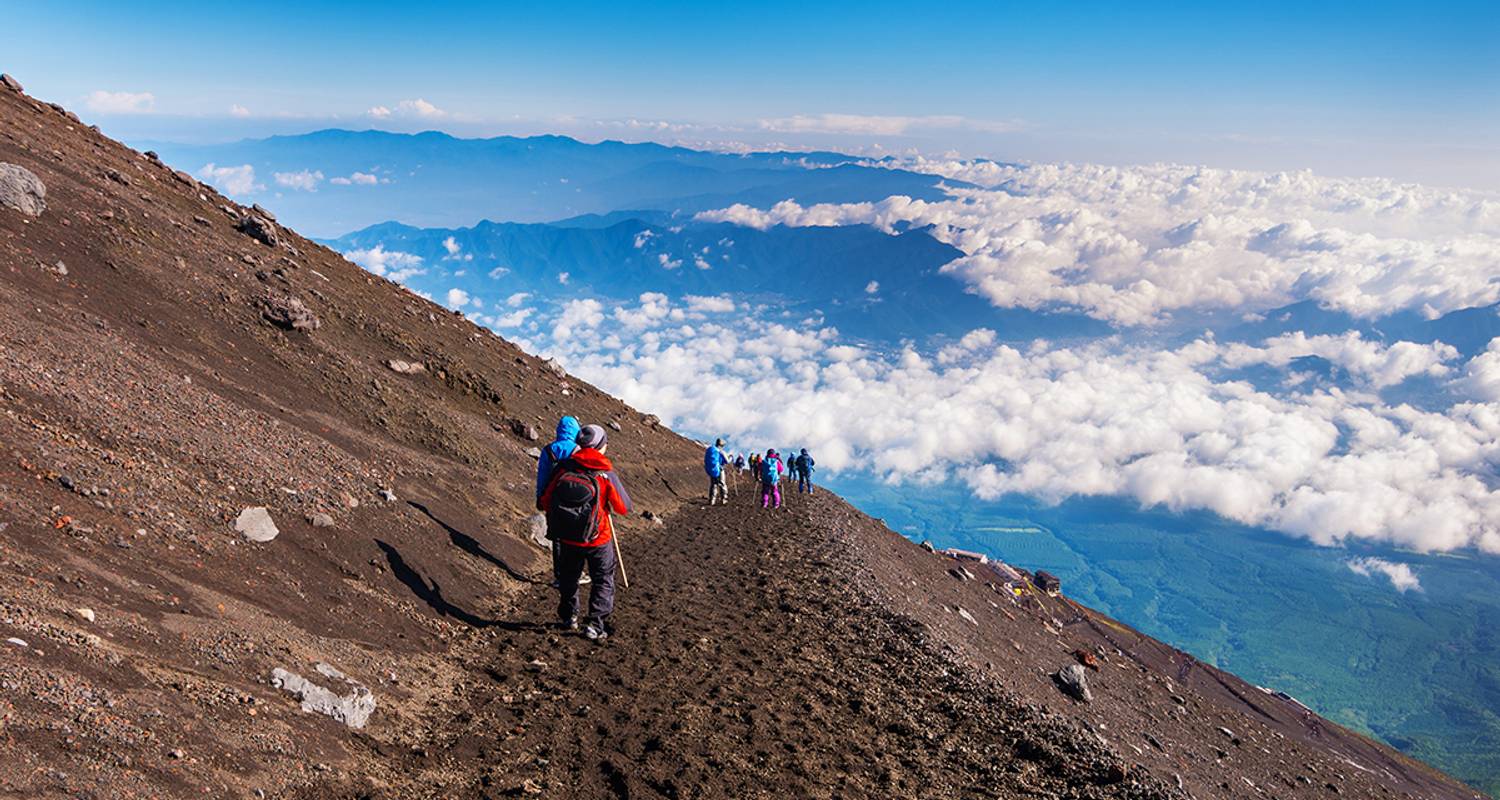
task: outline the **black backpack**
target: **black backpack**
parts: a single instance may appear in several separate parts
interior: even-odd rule
[[[547,523],[547,535],[549,539],[583,543],[590,543],[600,535],[600,509],[597,471],[587,469],[570,459],[559,463],[555,469],[548,492],[545,512]]]

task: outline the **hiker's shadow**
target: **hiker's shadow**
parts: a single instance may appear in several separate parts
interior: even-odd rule
[[[453,603],[443,596],[441,585],[436,581],[425,578],[405,560],[396,548],[384,541],[376,539],[375,543],[384,552],[393,575],[440,616],[452,618],[476,628],[496,627],[514,631],[543,631],[545,626],[534,623],[516,622],[483,618]]]
[[[451,543],[468,553],[489,562],[502,570],[516,580],[529,583],[537,583],[536,580],[516,570],[503,560],[487,551],[476,539],[452,526],[437,516],[426,506],[414,500],[407,500],[408,505],[418,510],[442,527],[449,535]]]

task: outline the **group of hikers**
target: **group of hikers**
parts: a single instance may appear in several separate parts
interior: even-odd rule
[[[725,441],[721,437],[705,450],[704,468],[709,480],[709,504],[728,503],[727,470],[731,468],[741,473],[747,470],[758,483],[762,508],[782,508],[780,481],[783,474],[796,479],[799,493],[813,493],[812,474],[816,464],[805,448],[785,461],[775,448],[768,449],[764,455],[756,452],[731,456],[724,451]]]
[[[609,617],[613,610],[619,549],[614,537],[611,514],[630,515],[632,508],[630,497],[606,454],[609,439],[602,425],[581,425],[574,416],[562,416],[557,426],[554,441],[539,453],[536,480],[536,508],[543,513],[552,553],[554,586],[559,590],[558,625],[567,630],[580,629],[578,594],[580,584],[592,584],[582,634],[592,641],[603,640],[610,635]],[[709,505],[730,501],[726,475],[748,471],[758,483],[762,508],[782,508],[781,479],[785,475],[797,479],[798,492],[812,494],[815,463],[805,448],[786,461],[775,449],[731,456],[724,450],[725,442],[721,437],[705,450],[704,468],[709,480]]]

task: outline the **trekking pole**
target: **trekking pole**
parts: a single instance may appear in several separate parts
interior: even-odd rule
[[[612,536],[612,541],[617,557],[617,566],[619,570],[623,587],[628,589],[629,585],[625,565],[624,565],[622,552],[619,543],[618,536]]]

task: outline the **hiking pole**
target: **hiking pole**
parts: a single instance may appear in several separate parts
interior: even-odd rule
[[[615,550],[617,558],[617,566],[619,570],[623,587],[629,589],[628,577],[623,560],[623,556],[619,543],[618,536],[612,536],[612,540]]]

